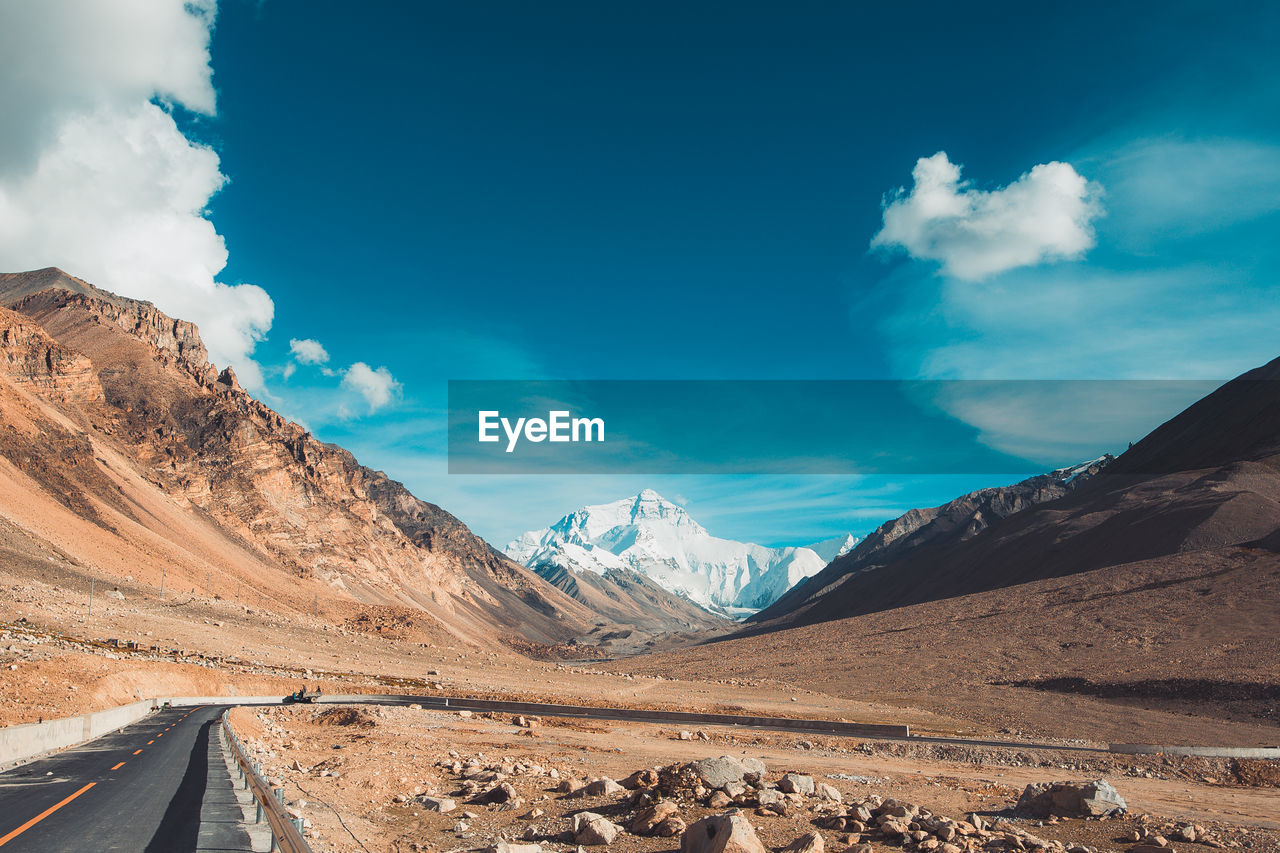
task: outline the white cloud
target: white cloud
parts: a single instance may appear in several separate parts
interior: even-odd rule
[[[389,404],[395,396],[400,393],[401,384],[395,380],[389,370],[385,367],[372,368],[364,362],[355,362],[344,372],[340,387],[358,392],[365,400],[369,407],[369,411],[373,412]]]
[[[209,50],[216,5],[214,0],[110,0],[43,0],[39,3],[0,3],[0,54],[6,58],[0,77],[0,115],[5,115],[5,133],[0,135],[0,270],[15,271],[54,265],[122,295],[153,301],[164,312],[196,322],[216,365],[232,364],[246,387],[260,388],[262,374],[251,353],[273,323],[274,305],[265,290],[251,284],[227,285],[215,280],[228,261],[225,243],[205,214],[209,199],[225,185],[217,153],[183,135],[169,110],[179,106],[208,115],[216,111]]]
[[[1083,177],[1069,164],[1058,161],[1037,165],[1007,186],[991,191],[981,191],[960,180],[961,168],[941,152],[918,160],[913,171],[914,184],[910,192],[902,188],[884,205],[882,230],[871,240],[874,248],[902,248],[913,257],[940,262],[946,275],[974,281],[1015,268],[1078,257],[1094,245],[1093,220],[1101,214],[1100,188]]]
[[[326,364],[329,360],[329,355],[321,343],[313,339],[290,339],[290,350],[295,359],[301,364],[314,365]]]

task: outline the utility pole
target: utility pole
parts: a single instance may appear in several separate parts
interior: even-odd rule
[[[313,593],[313,616],[317,615],[318,611],[318,594]]]
[[[91,587],[89,599],[89,604],[88,613],[90,617],[92,614],[93,600],[94,596],[95,584],[95,579],[91,578]]]
[[[206,598],[210,597],[211,574],[211,570],[207,570],[206,581]]]
[[[163,598],[165,590],[165,583],[167,567],[162,566],[162,576],[160,588],[160,597]]]

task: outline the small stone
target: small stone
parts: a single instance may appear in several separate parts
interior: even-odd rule
[[[717,790],[712,793],[707,803],[708,808],[720,810],[732,803],[732,799],[728,794],[723,791]]]

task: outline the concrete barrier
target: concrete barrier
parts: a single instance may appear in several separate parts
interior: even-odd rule
[[[1280,759],[1280,747],[1202,747],[1112,743],[1107,746],[1110,752],[1126,754],[1161,754],[1200,757],[1261,759]]]
[[[35,723],[0,727],[0,769],[21,763],[41,755],[83,743],[124,727],[146,716],[155,706],[155,701],[148,699],[93,713]]]
[[[243,696],[162,697],[154,700],[157,707],[168,704],[174,707],[186,707],[210,705],[267,705],[280,704],[284,698],[283,694],[267,695]]]

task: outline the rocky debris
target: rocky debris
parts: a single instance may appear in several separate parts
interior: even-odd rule
[[[707,758],[691,763],[678,763],[661,768],[657,771],[659,791],[668,796],[692,793],[695,799],[702,799],[711,790],[723,789],[728,785],[745,782],[756,783],[765,775],[766,768],[762,761],[749,758],[740,759],[733,756],[724,755],[716,758]]]
[[[1028,784],[1017,803],[1015,810],[1041,817],[1097,817],[1126,813],[1127,803],[1107,780],[1099,780],[1084,783],[1068,782],[1036,783]]]
[[[815,783],[813,777],[794,773],[786,773],[778,783],[778,788],[785,793],[792,793],[807,796],[814,794],[815,790]]]
[[[593,812],[581,812],[573,816],[572,833],[575,843],[590,846],[608,845],[614,841],[622,829],[603,816]]]
[[[822,836],[816,832],[810,832],[800,837],[784,848],[785,853],[823,853],[824,847],[824,841]]]
[[[416,798],[416,800],[425,810],[445,813],[452,811],[457,807],[456,801],[448,798],[423,795]]]
[[[683,835],[687,828],[685,821],[678,816],[671,816],[664,820],[656,826],[652,834],[658,837],[670,838]]]
[[[622,787],[631,790],[656,787],[659,781],[657,770],[651,769],[643,769],[635,772],[621,781]]]
[[[747,818],[738,812],[706,817],[689,826],[681,838],[681,853],[767,853]]]
[[[593,780],[574,793],[574,796],[610,796],[621,792],[626,789],[612,778],[602,777]]]
[[[485,853],[542,853],[542,849],[540,845],[536,843],[514,843],[503,840],[498,842],[494,847],[486,848]]]
[[[820,783],[816,785],[816,793],[819,798],[825,801],[837,803],[842,803],[842,797],[839,791],[833,786],[827,783]]]
[[[631,832],[636,835],[645,836],[653,834],[657,826],[678,813],[679,809],[675,802],[667,800],[655,803],[640,811],[633,820],[631,826]]]
[[[727,793],[722,790],[718,790],[713,792],[707,802],[707,807],[719,810],[728,806],[734,801]]]
[[[506,804],[520,801],[519,795],[515,788],[508,782],[501,782],[496,786],[474,798],[473,802],[484,805],[495,804]]]

